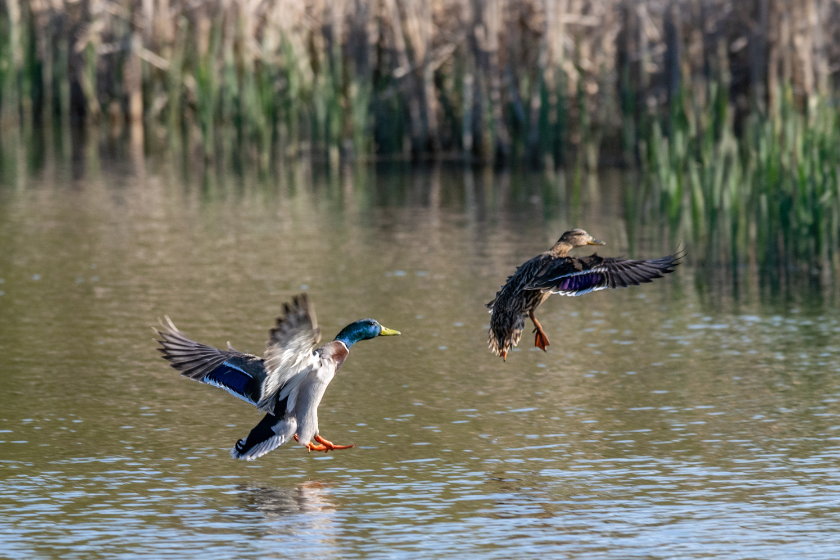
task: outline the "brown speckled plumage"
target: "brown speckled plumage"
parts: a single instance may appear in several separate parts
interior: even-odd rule
[[[530,316],[535,326],[535,345],[543,349],[550,344],[534,314],[537,308],[554,293],[569,296],[576,296],[603,289],[624,287],[646,283],[673,271],[682,256],[677,254],[653,260],[627,260],[620,258],[603,258],[596,254],[580,258],[568,257],[568,251],[576,247],[605,244],[595,240],[583,230],[577,229],[564,233],[552,249],[533,258],[522,265],[507,280],[487,307],[491,310],[489,337],[489,347],[495,354],[505,358],[512,347],[518,344],[525,326],[525,318]]]

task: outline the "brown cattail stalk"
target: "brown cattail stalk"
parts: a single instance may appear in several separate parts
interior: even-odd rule
[[[832,39],[840,35],[840,7],[835,0],[343,0],[83,0],[7,0],[0,5],[3,35],[0,111],[5,122],[45,122],[57,111],[64,124],[94,119],[105,108],[112,119],[171,129],[166,135],[201,133],[206,150],[214,149],[213,127],[239,127],[238,137],[222,133],[219,145],[234,146],[233,137],[258,142],[265,161],[267,143],[278,142],[286,154],[295,154],[313,143],[325,143],[323,153],[396,155],[409,144],[414,156],[460,150],[493,160],[524,154],[532,160],[575,161],[584,148],[589,167],[598,162],[599,147],[623,144],[627,158],[641,162],[640,142],[650,140],[652,122],[668,116],[679,92],[688,123],[703,125],[706,94],[722,84],[724,66],[735,78],[725,84],[738,130],[748,112],[756,108],[778,115],[783,91],[792,108],[812,110],[837,93],[840,50]],[[42,119],[30,119],[40,109]]]

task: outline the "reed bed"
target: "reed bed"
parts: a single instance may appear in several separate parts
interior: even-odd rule
[[[650,140],[650,119],[671,109],[677,91],[709,92],[712,81],[727,87],[726,102],[734,107],[736,127],[756,108],[766,112],[783,86],[790,86],[794,105],[803,111],[815,100],[835,93],[840,57],[840,7],[836,0],[510,0],[140,0],[2,0],[0,14],[0,115],[5,124],[96,124],[120,133],[126,124],[141,124],[156,137],[197,139],[207,155],[227,146],[253,145],[266,154],[276,145],[289,155],[304,152],[336,157],[458,155],[503,162],[520,161],[551,165],[573,162],[593,167],[603,161],[638,163],[643,142]],[[694,110],[705,110],[706,98],[693,96]]]
[[[375,157],[455,157],[487,162],[572,167],[578,171],[613,163],[640,168],[642,180],[628,187],[628,208],[636,219],[654,212],[664,217],[672,234],[704,247],[708,260],[736,260],[746,252],[760,264],[827,263],[837,270],[840,223],[840,135],[838,117],[840,55],[840,0],[209,0],[0,0],[0,126],[50,130],[65,141],[72,125],[96,126],[116,137],[127,134],[149,150],[161,145],[203,155],[209,161],[241,153],[265,165],[274,158],[307,154],[329,161]]]
[[[646,220],[662,224],[669,232],[673,242],[685,241],[697,261],[716,267],[728,263],[736,270],[741,264],[751,262],[765,269],[775,269],[783,277],[797,271],[830,277],[840,271],[840,122],[837,109],[828,99],[819,98],[803,113],[795,105],[791,87],[777,93],[774,111],[778,116],[770,118],[756,111],[745,118],[740,133],[736,132],[733,115],[720,88],[712,87],[707,94],[712,101],[704,113],[676,109],[666,118],[653,120],[642,158],[640,186],[626,190],[628,219],[635,223]]]

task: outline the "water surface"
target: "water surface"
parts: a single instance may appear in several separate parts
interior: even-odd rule
[[[486,349],[486,301],[517,264],[547,248],[567,228],[582,227],[608,243],[605,253],[654,258],[671,243],[656,224],[627,224],[619,175],[607,173],[576,188],[568,178],[451,167],[361,166],[331,171],[319,164],[284,165],[268,173],[183,167],[176,161],[99,155],[94,149],[64,162],[18,154],[0,175],[0,549],[9,558],[58,557],[263,558],[268,557],[837,558],[840,553],[840,385],[840,321],[835,294],[819,290],[771,293],[748,267],[735,283],[688,263],[666,279],[638,288],[549,300],[539,313],[552,344],[546,354],[530,346],[530,334],[504,364]],[[319,410],[322,435],[353,450],[322,455],[290,444],[254,462],[235,462],[227,451],[260,420],[255,409],[219,390],[182,378],[158,357],[150,328],[165,314],[197,341],[259,353],[284,300],[301,291],[309,292],[325,335],[331,337],[347,323],[369,315],[404,335],[359,343],[333,382]]]

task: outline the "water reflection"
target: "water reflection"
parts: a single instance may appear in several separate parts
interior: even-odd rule
[[[279,535],[298,538],[306,541],[321,554],[327,555],[338,552],[339,526],[336,513],[337,507],[328,486],[318,482],[309,481],[290,487],[266,486],[248,484],[236,486],[245,510],[257,511],[262,515],[263,535]]]
[[[793,281],[769,290],[749,263],[735,276],[689,263],[660,284],[547,302],[543,324],[557,342],[546,354],[524,345],[502,364],[486,350],[486,302],[518,263],[550,246],[564,229],[579,225],[609,241],[609,254],[658,255],[676,244],[668,227],[638,217],[621,184],[633,176],[610,172],[594,177],[396,163],[328,168],[315,162],[276,163],[273,172],[188,165],[189,157],[132,158],[125,147],[94,139],[94,148],[77,147],[72,162],[58,153],[40,158],[4,138],[0,176],[0,489],[0,549],[21,557],[82,555],[93,549],[113,555],[207,552],[221,558],[297,555],[442,557],[452,550],[482,558],[551,555],[574,557],[641,556],[789,557],[804,537],[824,557],[836,557],[840,482],[834,466],[840,453],[840,321],[834,288],[798,289]],[[232,462],[227,450],[258,421],[255,411],[225,393],[182,379],[157,356],[149,328],[166,312],[186,333],[209,343],[258,353],[282,301],[301,290],[310,291],[326,338],[359,317],[374,316],[404,333],[394,344],[356,346],[319,408],[321,428],[329,438],[359,445],[343,454],[316,455],[289,445],[254,463]]]

